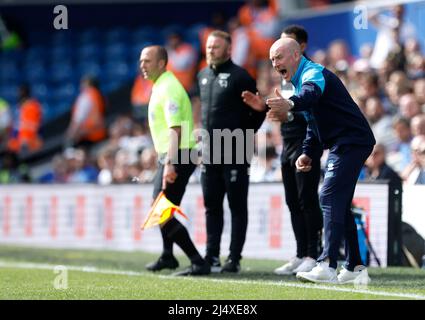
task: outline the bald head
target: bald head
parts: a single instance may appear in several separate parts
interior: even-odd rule
[[[282,50],[299,51],[300,53],[300,47],[297,41],[291,38],[287,37],[285,38],[280,38],[274,42],[270,49],[270,52],[278,50]]]
[[[149,46],[144,48],[141,53],[140,58],[140,68],[142,76],[146,79],[151,80],[155,82],[160,75],[166,71],[166,66],[168,61],[168,57],[166,49],[163,46]]]
[[[281,38],[274,42],[270,49],[270,59],[272,63],[275,70],[280,73],[285,81],[289,82],[294,75],[298,67],[299,63],[301,59],[301,49],[299,44],[294,39],[288,38]]]

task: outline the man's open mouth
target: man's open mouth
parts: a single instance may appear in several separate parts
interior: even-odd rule
[[[285,69],[282,69],[279,71],[284,78],[287,72],[287,69],[283,68]]]

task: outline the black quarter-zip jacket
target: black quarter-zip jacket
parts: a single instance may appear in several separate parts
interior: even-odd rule
[[[202,125],[209,133],[212,141],[213,129],[228,129],[232,131],[236,129],[241,129],[245,131],[248,129],[258,130],[265,118],[266,112],[257,112],[244,103],[241,96],[242,92],[246,90],[255,93],[257,92],[255,80],[250,76],[246,70],[235,64],[230,59],[215,69],[209,66],[201,70],[198,74],[198,83],[201,102]]]

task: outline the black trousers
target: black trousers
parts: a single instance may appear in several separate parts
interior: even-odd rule
[[[248,207],[249,165],[226,165],[202,165],[201,181],[206,211],[206,222],[207,236],[206,255],[210,257],[218,257],[220,254],[220,245],[223,228],[223,201],[226,193],[231,213],[231,239],[229,251],[230,251],[229,257],[233,260],[239,261],[242,257],[241,255],[245,241],[248,221]]]
[[[290,211],[291,221],[297,246],[297,257],[302,258],[308,256],[316,259],[321,251],[321,234],[323,226],[323,217],[319,202],[318,189],[321,173],[320,162],[321,152],[318,152],[312,159],[312,169],[308,172],[297,172],[295,163],[297,159],[302,153],[302,139],[291,143],[298,145],[294,148],[287,148],[287,150],[293,151],[288,153],[284,151],[282,155],[282,166],[281,166],[286,202]]]
[[[171,184],[167,183],[165,189],[163,190],[166,197],[176,205],[180,205],[182,199],[189,179],[196,167],[197,166],[192,163],[187,164],[174,164],[177,175],[175,182]],[[161,227],[161,233],[163,240],[163,255],[171,255],[173,248],[173,235],[179,231],[186,228],[173,216],[166,224]],[[162,180],[164,168],[163,164],[160,163],[154,181],[153,199],[155,199],[162,190]],[[179,156],[181,155],[181,151],[179,151]]]

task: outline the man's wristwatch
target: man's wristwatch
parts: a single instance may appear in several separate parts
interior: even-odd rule
[[[288,104],[290,105],[289,110],[293,109],[294,107],[294,102],[292,100],[288,99],[287,100]]]

